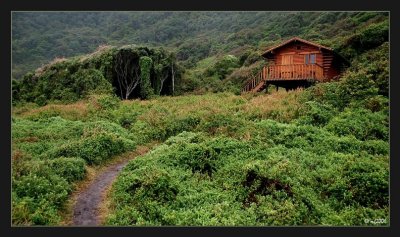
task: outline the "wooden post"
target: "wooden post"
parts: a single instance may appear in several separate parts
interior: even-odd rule
[[[311,67],[312,79],[314,79],[314,64],[311,64]]]

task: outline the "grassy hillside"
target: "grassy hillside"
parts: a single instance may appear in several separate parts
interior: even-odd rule
[[[59,223],[67,200],[77,181],[85,177],[85,167],[100,165],[114,156],[133,149],[138,145],[153,141],[166,142],[149,154],[131,162],[117,180],[112,190],[111,214],[107,217],[107,224],[116,225],[341,225],[364,225],[363,219],[388,219],[388,179],[389,171],[388,110],[387,85],[388,75],[388,43],[355,58],[353,65],[339,82],[325,83],[308,89],[288,92],[280,91],[269,94],[251,94],[238,96],[231,93],[220,93],[171,97],[161,97],[150,100],[121,101],[113,95],[95,95],[71,104],[50,104],[41,107],[29,102],[13,108],[12,136],[13,140],[13,223],[26,225],[39,224],[54,225]]]
[[[144,144],[155,142],[162,144],[143,156],[131,161],[118,177],[111,190],[109,210],[105,225],[194,225],[198,226],[231,225],[281,226],[285,225],[389,225],[389,67],[388,18],[384,13],[217,13],[95,13],[91,14],[67,13],[56,15],[45,13],[32,16],[29,12],[13,16],[15,56],[14,69],[34,67],[26,57],[38,57],[38,61],[54,57],[33,51],[37,41],[46,36],[58,42],[45,44],[49,52],[63,52],[53,47],[59,43],[69,44],[73,37],[65,32],[82,35],[84,42],[91,42],[86,37],[107,35],[107,41],[118,44],[132,39],[156,46],[162,43],[163,49],[129,46],[139,56],[158,63],[146,64],[146,77],[154,93],[164,65],[181,61],[173,66],[180,70],[176,88],[178,96],[162,96],[158,94],[134,100],[120,100],[111,67],[117,47],[109,47],[91,54],[57,60],[13,82],[12,133],[12,224],[17,225],[58,225],[64,221],[68,201],[79,182],[86,179],[91,168],[100,167],[109,161]],[[298,35],[333,47],[350,61],[350,66],[338,81],[317,84],[307,89],[239,95],[241,83],[264,64],[256,51],[291,35]],[[74,50],[71,55],[81,53],[80,43],[75,42]],[[49,34],[51,26],[63,33]],[[82,34],[84,26],[81,19],[91,26]],[[43,21],[51,24],[41,28]],[[114,22],[120,23],[114,30]]]
[[[134,160],[119,177],[112,191],[113,211],[106,223],[114,225],[234,225],[363,225],[362,219],[388,218],[388,147],[387,104],[374,111],[361,107],[347,108],[334,114],[319,112],[330,108],[329,104],[312,101],[304,103],[306,93],[316,93],[311,91],[295,91],[288,93],[280,91],[270,95],[240,96],[225,93],[196,96],[167,97],[149,101],[120,102],[109,97],[99,97],[69,105],[49,105],[37,108],[21,107],[14,110],[12,127],[13,135],[13,224],[59,224],[66,200],[73,189],[75,182],[85,177],[85,167],[101,164],[115,155],[134,149],[137,145],[156,140],[166,142],[148,155]]]

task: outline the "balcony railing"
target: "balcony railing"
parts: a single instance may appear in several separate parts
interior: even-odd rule
[[[265,80],[280,80],[284,79],[295,80],[314,80],[323,81],[324,79],[323,72],[323,68],[316,64],[293,64],[291,65],[279,65],[265,66],[262,70],[262,78]]]
[[[242,90],[242,92],[247,91],[251,91],[256,88],[260,87],[260,82],[271,81],[298,80],[311,80],[324,81],[323,68],[316,64],[293,64],[289,65],[278,65],[264,66],[262,70],[254,77],[247,81],[245,85]]]

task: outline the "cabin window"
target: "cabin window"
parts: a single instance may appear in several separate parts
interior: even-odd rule
[[[293,55],[282,55],[282,65],[288,65],[293,64]]]
[[[316,54],[306,54],[305,57],[305,64],[316,64]]]

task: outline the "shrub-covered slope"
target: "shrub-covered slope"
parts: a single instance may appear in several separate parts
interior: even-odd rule
[[[215,115],[212,122],[217,128],[199,125],[192,130],[200,133],[183,133],[167,140],[165,144],[147,155],[131,162],[118,179],[112,190],[113,210],[106,223],[113,225],[192,225],[196,226],[229,225],[363,225],[389,224],[389,180],[388,71],[388,44],[384,43],[378,47],[354,57],[352,65],[338,82],[319,84],[300,93],[294,104],[280,97],[280,108],[287,108],[290,116],[286,117],[278,110],[267,111],[275,103],[245,104],[245,108],[252,107],[256,110],[264,110],[258,116],[236,110],[222,116]],[[271,98],[273,95],[256,97],[253,101],[263,98]],[[280,123],[267,118],[273,118],[287,123]],[[296,104],[298,109],[288,108]]]
[[[78,181],[85,179],[88,166],[100,165],[117,155],[134,149],[138,145],[154,141],[165,143],[150,153],[131,162],[118,178],[111,191],[111,211],[106,224],[117,225],[376,225],[376,221],[389,224],[389,97],[389,45],[387,41],[388,23],[384,13],[342,13],[327,14],[308,13],[304,15],[293,13],[283,21],[272,21],[271,26],[282,26],[286,22],[310,22],[308,26],[301,27],[303,34],[313,40],[312,29],[316,27],[333,40],[320,41],[334,47],[349,58],[350,66],[339,81],[319,84],[304,90],[235,95],[243,78],[263,64],[255,53],[201,56],[196,66],[185,71],[178,85],[179,93],[194,91],[202,95],[195,95],[152,97],[149,88],[156,95],[161,94],[160,84],[165,75],[171,76],[173,64],[179,70],[173,55],[161,50],[130,46],[128,51],[139,52],[132,65],[139,65],[143,77],[147,78],[134,94],[147,100],[122,100],[113,76],[115,55],[122,48],[106,47],[92,54],[54,62],[25,77],[22,81],[13,81],[12,144],[12,224],[17,225],[56,225],[62,222],[66,202]],[[331,29],[345,28],[336,37],[327,26],[333,21],[337,23]],[[357,28],[356,32],[346,35],[353,27]]]
[[[244,141],[223,137],[210,138],[200,133],[183,133],[170,139],[149,154],[132,161],[118,178],[113,190],[113,200],[116,210],[108,219],[108,224],[117,225],[177,225],[196,226],[229,225],[364,225],[364,219],[388,218],[388,147],[385,141],[374,141],[362,142],[352,137],[338,137],[324,130],[308,126],[285,125],[269,120],[265,120],[254,124],[256,131],[252,140]]]

